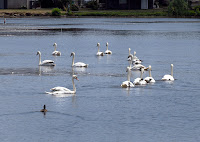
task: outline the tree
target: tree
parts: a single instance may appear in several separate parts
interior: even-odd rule
[[[186,15],[186,14],[188,10],[188,3],[184,0],[172,0],[169,5],[168,7],[168,11],[169,15],[177,16],[181,16]]]

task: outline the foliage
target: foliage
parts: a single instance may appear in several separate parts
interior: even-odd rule
[[[186,15],[186,14],[188,11],[188,5],[186,1],[184,0],[172,0],[169,5],[168,8],[168,14],[171,16],[182,16]]]
[[[92,10],[97,10],[98,8],[98,3],[95,1],[90,1],[86,3],[86,7],[89,8],[94,9]]]
[[[72,3],[71,10],[74,11],[79,11],[79,7],[77,5],[73,4]]]
[[[57,8],[54,8],[52,11],[52,16],[61,16],[61,9]]]

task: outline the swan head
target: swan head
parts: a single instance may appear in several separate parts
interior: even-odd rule
[[[100,43],[97,43],[97,47],[101,46],[100,45]]]
[[[173,67],[173,64],[171,64],[171,67]]]
[[[136,51],[134,51],[134,57],[136,55]]]
[[[79,80],[76,75],[73,75],[73,79],[75,79],[79,81]]]
[[[57,46],[57,43],[54,43],[53,46]]]
[[[40,55],[42,53],[39,51],[38,50],[36,55]]]
[[[106,46],[108,46],[108,42],[106,42]]]
[[[70,56],[70,57],[75,55],[75,52],[72,52]]]
[[[149,65],[149,70],[151,70],[151,65]]]

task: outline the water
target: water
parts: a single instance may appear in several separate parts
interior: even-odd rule
[[[1,46],[0,59],[0,79],[1,83],[0,88],[0,140],[5,142],[14,141],[56,141],[119,142],[123,141],[126,142],[134,141],[145,142],[153,142],[157,141],[164,142],[191,142],[200,141],[200,111],[199,107],[200,103],[200,90],[199,86],[200,74],[199,70],[200,66],[200,19],[179,19],[131,18],[22,18],[15,18],[11,19],[7,19],[7,25],[0,24],[0,40]],[[121,88],[120,84],[127,79],[126,68],[129,64],[126,60],[128,55],[128,47],[137,52],[137,56],[144,61],[145,66],[152,65],[152,75],[156,81],[156,84],[128,89]],[[57,86],[63,86],[72,89],[71,77],[74,72],[78,77],[80,81],[75,81],[77,91],[76,96],[70,97],[57,97],[45,94],[51,88]],[[35,55],[37,51],[41,51],[42,55],[42,60],[49,59],[54,60],[56,64],[55,68],[38,67],[38,63],[39,57]],[[114,54],[101,57],[95,57],[97,50],[96,43],[100,42],[102,51],[106,50],[105,44],[109,41],[109,48]],[[75,62],[81,61],[90,65],[87,69],[71,68],[71,52],[76,52]],[[172,83],[160,81],[164,74],[170,74],[170,64],[174,63],[174,75],[176,80]],[[62,56],[58,57],[52,57],[54,41],[58,44],[57,50],[61,51]],[[132,72],[131,81],[140,76],[139,71]],[[45,103],[48,111],[45,116],[40,111]],[[144,76],[148,76],[148,72],[145,72]],[[0,19],[2,24],[4,19]]]

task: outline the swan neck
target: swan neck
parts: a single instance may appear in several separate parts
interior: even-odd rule
[[[41,63],[41,53],[39,53],[39,66]]]
[[[131,53],[130,54],[131,50],[129,47],[129,56]]]
[[[131,82],[130,81],[130,79],[131,73],[129,69],[128,69],[127,73],[128,71],[127,76],[127,81]]]
[[[73,53],[72,64],[73,67],[74,65],[74,59],[75,57]]]
[[[151,73],[151,69],[149,69],[149,77],[152,77]]]
[[[142,69],[141,71],[140,78],[142,78],[143,73]]]
[[[171,66],[171,75],[173,78],[173,66]]]
[[[55,51],[56,51],[57,45],[55,45],[54,50]]]
[[[107,46],[107,51],[108,49],[108,44]]]
[[[100,48],[98,45],[98,51],[99,53],[99,48]]]
[[[74,82],[74,78],[72,78],[73,90],[75,94],[76,92],[76,88]]]

